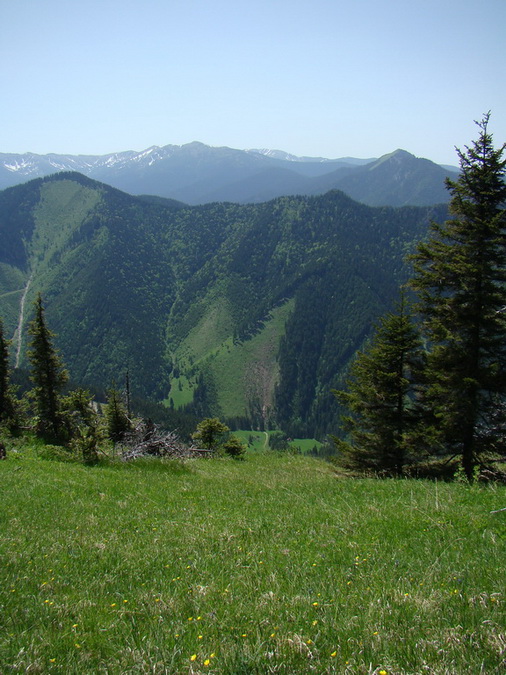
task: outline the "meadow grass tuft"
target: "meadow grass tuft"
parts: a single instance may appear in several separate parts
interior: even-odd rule
[[[38,459],[20,451],[1,463],[0,672],[5,673],[284,673],[407,674],[504,673],[506,669],[505,552],[506,513],[489,513],[506,505],[505,487],[399,480],[340,479],[330,465],[309,457],[258,452],[249,454],[244,462],[224,459],[177,462],[147,461],[91,467]]]

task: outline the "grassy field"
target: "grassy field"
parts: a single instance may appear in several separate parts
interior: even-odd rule
[[[506,506],[505,487],[398,480],[355,480],[338,477],[330,465],[305,456],[252,452],[244,462],[228,459],[192,460],[185,463],[148,461],[92,467],[37,459],[21,449],[0,463],[1,506],[0,513],[0,673],[193,673],[238,674],[257,673],[417,674],[506,673],[505,512],[490,513]]]
[[[232,433],[243,441],[249,451],[262,451],[272,449],[270,446],[270,432],[243,430],[234,430]],[[309,453],[315,448],[319,448],[322,444],[315,439],[290,439],[289,446],[295,451],[302,453]]]
[[[190,381],[183,372],[196,364],[208,370],[217,392],[217,400],[225,418],[247,415],[251,401],[259,401],[262,405],[271,406],[275,386],[278,379],[278,366],[277,359],[280,337],[284,332],[285,323],[293,308],[293,302],[287,302],[283,305],[274,309],[261,330],[249,339],[236,343],[231,336],[233,329],[226,305],[221,296],[218,301],[206,303],[205,311],[196,327],[190,332],[173,357],[183,375],[172,379],[170,396],[167,402],[172,398],[175,407],[179,408],[193,400],[193,390],[195,383]]]

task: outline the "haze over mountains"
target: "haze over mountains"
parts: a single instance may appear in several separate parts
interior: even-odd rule
[[[15,185],[60,171],[75,171],[134,195],[145,194],[173,199],[192,205],[224,201],[236,203],[260,203],[280,196],[293,195],[319,195],[333,189],[340,189],[357,201],[373,206],[430,205],[449,201],[444,184],[445,176],[455,176],[449,167],[442,167],[426,159],[418,158],[403,150],[397,150],[378,159],[363,159],[349,158],[334,159],[299,157],[277,150],[238,150],[226,147],[211,147],[198,142],[193,142],[182,146],[170,145],[162,147],[154,146],[140,152],[128,151],[100,156],[90,155],[62,155],[10,154],[0,153],[0,189]]]

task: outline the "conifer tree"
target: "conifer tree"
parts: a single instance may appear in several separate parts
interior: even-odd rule
[[[4,336],[2,320],[0,318],[0,423],[9,422],[14,420],[16,407],[10,381],[10,377],[8,343]]]
[[[463,152],[458,150],[461,174],[456,181],[447,180],[447,186],[451,193],[450,218],[443,225],[432,224],[430,240],[420,245],[413,258],[415,269],[412,285],[419,295],[419,309],[429,348],[426,376],[427,386],[424,397],[425,406],[434,419],[441,442],[446,451],[460,456],[465,474],[471,480],[475,469],[487,452],[505,449],[504,406],[506,391],[506,197],[504,146],[494,149],[488,127],[490,112],[478,123],[480,130],[479,138]]]
[[[54,334],[47,328],[42,300],[40,292],[34,304],[35,316],[29,325],[28,332],[31,337],[29,345],[28,357],[31,365],[31,379],[34,384],[32,391],[37,415],[37,431],[41,436],[55,439],[59,438],[65,428],[61,406],[61,391],[68,379],[68,375],[58,354],[53,345]]]
[[[206,418],[197,424],[197,430],[192,435],[193,439],[199,442],[208,450],[216,450],[223,435],[230,431],[229,427],[223,423],[217,418]]]
[[[236,459],[242,459],[247,449],[241,439],[234,435],[232,435],[222,444],[223,451],[228,455]]]
[[[348,409],[349,414],[343,417],[343,429],[349,433],[349,440],[335,439],[337,448],[341,453],[341,462],[348,468],[373,471],[389,475],[401,475],[406,464],[412,461],[413,438],[417,425],[417,414],[414,399],[413,385],[423,364],[423,355],[419,334],[413,323],[406,298],[403,291],[396,311],[388,314],[381,319],[379,326],[368,348],[358,354],[351,368],[346,391],[334,391],[338,401]]]
[[[121,441],[126,433],[132,430],[132,425],[128,416],[126,408],[117,389],[113,386],[107,393],[106,417],[107,433],[108,437],[115,443]]]

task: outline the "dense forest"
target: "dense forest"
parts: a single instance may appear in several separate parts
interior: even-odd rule
[[[133,396],[161,402],[176,410],[223,417],[233,424],[247,424],[256,428],[277,424],[292,435],[324,437],[337,424],[337,407],[329,390],[340,385],[351,358],[371,332],[374,321],[394,303],[398,286],[409,276],[405,257],[426,234],[430,220],[444,220],[448,207],[367,207],[336,191],[317,197],[286,197],[253,206],[218,203],[195,207],[130,196],[75,173],[61,173],[0,192],[0,312],[17,366],[25,367],[26,328],[37,293],[42,292],[50,325],[57,335],[57,346],[75,381],[83,386],[107,388],[129,371]]]

